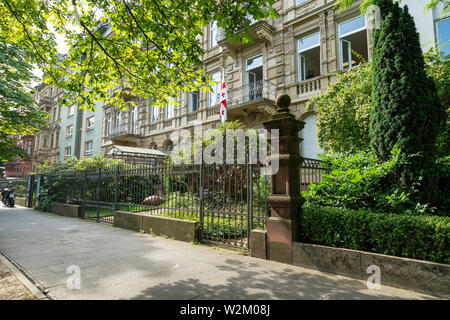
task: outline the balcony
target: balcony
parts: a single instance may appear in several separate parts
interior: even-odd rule
[[[130,88],[124,88],[120,93],[120,94],[124,102],[130,101],[137,98],[135,95],[131,94],[131,92]],[[117,88],[111,89],[109,91],[110,97],[112,98],[116,96],[118,92],[119,86],[115,87]]]
[[[49,106],[53,105],[54,101],[53,99],[47,96],[43,96],[45,97],[40,97],[37,102],[38,104],[38,106]]]
[[[55,130],[60,128],[61,126],[59,122],[58,121],[54,121],[54,122],[49,123],[48,128],[50,130]]]
[[[142,135],[139,131],[137,125],[133,125],[125,124],[114,128],[112,128],[107,136],[110,139],[114,141],[137,142],[133,140],[140,138],[139,137]]]
[[[260,80],[254,83],[231,89],[228,91],[227,108],[227,114],[231,117],[235,115],[242,114],[242,112],[263,111],[268,109],[266,108],[272,109],[269,113],[276,111],[275,101],[278,89],[276,85],[266,80]]]
[[[297,97],[301,99],[302,100],[307,100],[314,96],[327,89],[330,78],[328,75],[320,75],[322,76],[315,77],[304,81],[297,84]]]
[[[252,24],[250,29],[248,33],[252,36],[255,41],[259,40],[265,42],[269,44],[272,43],[274,33],[274,29],[268,22],[264,20],[260,20]],[[228,40],[225,35],[225,31],[219,27],[216,39],[218,44],[222,47],[224,51],[228,52],[232,55],[235,55],[239,48],[240,48],[247,44],[232,40]]]
[[[47,156],[48,158],[51,154],[51,152],[50,148],[46,147],[42,147],[40,148],[34,152],[33,157],[39,161],[42,161],[47,160]]]

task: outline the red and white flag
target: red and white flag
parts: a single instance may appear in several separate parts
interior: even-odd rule
[[[220,115],[221,121],[223,124],[227,119],[227,92],[226,87],[225,80],[223,80],[221,88],[220,97],[219,111]]]

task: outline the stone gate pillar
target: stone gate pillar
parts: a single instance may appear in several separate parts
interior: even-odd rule
[[[279,170],[271,178],[271,194],[268,198],[268,202],[271,207],[271,216],[267,222],[267,247],[268,259],[285,263],[293,264],[293,242],[298,240],[300,209],[303,203],[303,199],[300,192],[300,167],[302,160],[299,151],[299,144],[301,140],[298,136],[304,125],[303,121],[296,120],[294,115],[290,113],[289,107],[291,100],[289,95],[279,95],[276,100],[277,107],[277,114],[270,120],[264,123],[266,130],[279,129],[279,153],[272,153],[271,158],[278,158],[279,164]]]

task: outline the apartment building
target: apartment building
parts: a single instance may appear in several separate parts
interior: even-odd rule
[[[179,134],[179,129],[186,129],[192,136],[195,125],[201,123],[204,130],[217,127],[220,123],[218,112],[220,82],[224,76],[228,90],[228,120],[241,120],[247,128],[261,128],[263,122],[271,118],[276,112],[275,97],[280,93],[290,94],[292,101],[291,109],[295,116],[306,123],[302,135],[301,153],[304,157],[316,158],[318,153],[322,152],[317,143],[314,112],[305,110],[307,101],[313,96],[326,90],[333,77],[330,73],[342,72],[360,63],[359,58],[351,52],[356,50],[365,60],[370,60],[370,31],[366,26],[365,18],[360,16],[358,2],[351,9],[338,14],[334,7],[334,1],[326,0],[286,0],[276,2],[274,6],[281,15],[277,20],[254,21],[251,31],[254,41],[248,44],[232,42],[226,39],[223,32],[212,22],[204,31],[204,35],[201,39],[205,52],[202,58],[206,71],[217,83],[212,93],[194,92],[182,94],[178,99],[178,105],[170,103],[164,108],[153,107],[149,101],[135,98],[138,107],[127,112],[115,110],[113,106],[104,106],[104,123],[102,151],[105,152],[114,145],[125,145],[169,151],[184,137]]]
[[[130,97],[138,104],[132,111],[120,111],[109,105],[104,105],[102,153],[107,152],[114,144],[169,151],[181,141],[180,129],[186,129],[192,136],[194,125],[201,123],[204,130],[217,127],[220,122],[218,110],[220,83],[224,76],[228,90],[228,120],[241,120],[249,128],[261,128],[263,123],[276,113],[275,98],[279,93],[288,93],[292,98],[291,110],[297,119],[305,121],[305,127],[301,133],[301,154],[308,158],[317,158],[317,154],[322,152],[317,142],[317,130],[314,110],[306,111],[306,104],[311,97],[327,90],[328,84],[334,80],[337,74],[361,63],[360,57],[367,61],[371,61],[371,31],[368,27],[365,16],[361,16],[359,6],[362,1],[358,1],[348,10],[338,13],[332,0],[285,0],[276,2],[274,6],[281,15],[277,20],[253,21],[251,32],[254,41],[248,44],[232,42],[226,39],[222,30],[213,22],[205,29],[201,42],[206,52],[202,58],[206,70],[218,84],[214,88],[213,93],[193,92],[181,94],[178,98],[179,104],[170,103],[164,108],[155,107],[147,100]],[[448,18],[441,18],[442,7],[425,12],[424,7],[428,0],[403,1],[408,5],[417,25],[424,50],[447,42],[450,33]]]
[[[148,100],[130,95],[126,97],[137,105],[129,110],[120,110],[114,105],[97,103],[95,112],[79,110],[76,105],[64,109],[60,115],[61,131],[57,159],[62,161],[69,156],[83,157],[95,154],[104,154],[118,146],[136,147],[132,151],[138,153],[151,149],[170,152],[188,133],[193,136],[195,125],[202,124],[203,130],[215,128],[220,124],[218,110],[220,83],[223,76],[228,89],[228,120],[241,120],[247,128],[261,128],[263,122],[271,118],[276,112],[275,97],[280,93],[288,93],[293,101],[290,108],[296,118],[305,122],[305,127],[301,133],[301,154],[308,158],[316,158],[322,151],[318,145],[316,134],[317,130],[314,110],[306,111],[306,105],[311,97],[325,91],[338,74],[361,63],[360,56],[365,60],[371,61],[371,31],[364,16],[360,15],[359,6],[362,1],[357,1],[350,9],[338,13],[332,0],[285,0],[276,2],[274,6],[280,14],[280,18],[253,22],[250,32],[255,40],[251,43],[243,44],[229,41],[213,21],[204,30],[204,34],[200,41],[206,53],[201,57],[207,72],[217,83],[212,92],[192,92],[180,94],[175,104],[172,100],[165,108],[156,107]],[[417,25],[424,51],[432,47],[444,44],[449,39],[450,29],[448,17],[441,17],[442,7],[425,12],[424,7],[428,0],[404,0],[401,4],[408,4]],[[49,144],[51,131],[43,132],[39,142],[40,147]],[[102,27],[107,34],[110,30],[106,24]],[[47,108],[52,112],[52,104],[47,104]],[[449,46],[443,50],[449,53]]]
[[[88,157],[95,154],[100,155],[101,148],[102,124],[102,103],[98,102],[95,106],[96,111],[85,110],[79,109],[77,105],[71,105],[66,107],[61,117],[61,123],[62,133],[60,141],[59,161],[63,161],[69,157],[73,156],[79,158]]]
[[[35,137],[35,150],[32,158],[33,162],[33,170],[35,170],[37,165],[44,163],[45,161],[54,162],[59,161],[59,150],[61,130],[61,105],[58,104],[58,100],[62,97],[63,90],[47,84],[41,83],[35,87],[34,98],[38,106],[38,108],[48,113],[49,117],[47,120],[47,126],[42,128]]]
[[[17,158],[13,161],[4,163],[5,172],[4,173],[5,177],[23,177],[28,176],[32,169],[32,158]],[[17,141],[16,145],[24,150],[29,156],[33,156],[34,150],[34,140],[35,142],[34,136],[30,135],[15,135],[14,137]]]
[[[426,51],[431,48],[439,46],[442,46],[442,50],[445,54],[450,55],[450,16],[442,16],[443,8],[443,4],[439,3],[435,8],[428,11],[424,11],[424,6],[431,0],[402,0],[401,5],[407,5],[411,14],[414,18],[418,32],[420,36],[420,40],[423,50]]]

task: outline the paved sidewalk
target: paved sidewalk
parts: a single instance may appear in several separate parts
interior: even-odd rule
[[[196,245],[147,235],[85,220],[64,217],[20,207],[12,208],[0,207],[0,251],[12,259],[44,287],[57,299],[237,299],[241,300],[256,299],[432,299],[433,297],[416,292],[384,286],[379,290],[368,290],[365,282],[288,265],[243,256],[231,251],[200,245]],[[68,289],[67,284],[69,266],[79,266],[81,273],[81,289]]]

